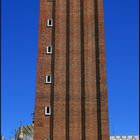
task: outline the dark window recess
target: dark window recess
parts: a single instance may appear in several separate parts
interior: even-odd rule
[[[52,19],[48,19],[47,24],[48,28],[49,27],[53,26],[53,20]]]
[[[51,52],[51,47],[49,45],[48,50],[48,52]]]
[[[52,52],[52,46],[47,46],[47,54],[51,54]]]
[[[49,75],[47,81],[50,82],[51,80],[50,76]]]
[[[47,116],[51,115],[51,107],[50,106],[46,106],[45,109],[45,115]]]
[[[46,83],[51,83],[51,75],[47,75],[46,78]]]
[[[47,114],[51,113],[50,112],[50,107],[47,107]]]
[[[52,25],[52,20],[49,20],[49,25]]]

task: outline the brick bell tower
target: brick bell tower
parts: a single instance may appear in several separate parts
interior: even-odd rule
[[[38,51],[37,74],[36,94],[35,105],[34,140],[109,140],[108,113],[107,87],[106,78],[106,65],[105,58],[104,35],[103,0],[40,0],[40,10]]]

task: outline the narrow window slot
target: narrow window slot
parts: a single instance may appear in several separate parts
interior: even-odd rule
[[[47,52],[45,53],[49,54],[52,54],[52,46],[50,45],[48,46],[47,47]]]
[[[52,80],[51,75],[47,75],[46,78],[46,85],[48,83],[52,83]]]
[[[51,107],[50,106],[46,106],[45,109],[45,114],[46,116],[50,116],[51,114]]]
[[[51,80],[50,76],[49,75],[47,81],[50,82]]]
[[[46,109],[47,112],[46,113],[47,115],[51,115],[50,107],[48,105]]]
[[[47,25],[48,27],[52,27],[53,25],[53,20],[52,19],[48,19],[47,21]]]

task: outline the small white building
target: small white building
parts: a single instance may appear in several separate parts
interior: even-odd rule
[[[139,140],[139,136],[112,136],[111,135],[110,140]]]

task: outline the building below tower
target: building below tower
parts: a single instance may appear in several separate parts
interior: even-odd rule
[[[16,132],[15,137],[15,138],[10,139],[13,140],[33,140],[34,132],[34,124],[29,125],[20,127],[19,128]],[[110,140],[139,140],[139,136],[129,136],[131,135],[127,136],[125,135],[120,136],[116,135],[117,136],[110,136]],[[49,140],[47,138],[44,140]],[[3,138],[2,140],[4,140]]]

